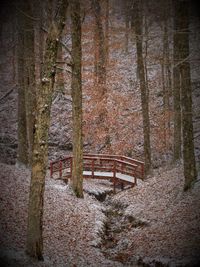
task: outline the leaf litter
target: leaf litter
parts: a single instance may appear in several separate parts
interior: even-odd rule
[[[4,266],[56,266],[60,267],[69,266],[109,266],[150,266],[157,266],[158,262],[162,266],[197,266],[200,261],[200,183],[198,179],[191,191],[183,192],[183,172],[181,164],[168,169],[164,168],[156,170],[152,176],[143,181],[139,180],[136,187],[111,195],[112,188],[110,182],[94,180],[84,180],[84,199],[76,199],[69,185],[63,181],[50,179],[48,173],[46,178],[44,204],[43,236],[44,240],[44,262],[38,262],[28,258],[25,253],[28,201],[28,197],[30,181],[30,173],[28,169],[11,165],[0,164],[1,169],[0,182],[0,199],[1,203],[0,208],[1,217],[0,230],[0,259]],[[112,236],[114,245],[111,249],[107,248],[107,256],[102,246],[108,217],[106,211],[113,206],[118,210],[117,224],[113,226]],[[94,195],[109,194],[104,202],[98,201]],[[121,229],[118,217],[122,223]],[[108,206],[109,200],[113,205]],[[116,221],[112,219],[112,225]]]

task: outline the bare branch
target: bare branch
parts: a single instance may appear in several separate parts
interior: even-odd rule
[[[200,134],[199,134],[193,137],[195,138],[192,139],[198,139],[196,138],[200,137]]]
[[[174,65],[173,64],[173,68],[175,68],[185,62],[190,58],[190,54],[189,56],[180,61]]]
[[[62,46],[70,55],[71,57],[71,50],[67,47],[63,41],[60,41],[60,43]]]
[[[18,5],[14,4],[15,7],[17,11],[18,11],[28,18],[35,21],[39,21],[39,18],[35,18],[26,13],[18,7],[16,6]]]
[[[59,42],[62,47],[67,51],[70,56],[71,58],[72,56],[71,55],[71,51],[64,42],[60,40]],[[40,28],[46,33],[48,33],[48,30],[46,28],[42,27]],[[61,61],[59,62],[56,63],[64,63],[62,64],[66,63]]]
[[[0,100],[1,101],[12,93],[12,92],[16,87],[16,85],[12,88],[1,97]]]

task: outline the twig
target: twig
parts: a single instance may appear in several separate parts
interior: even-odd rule
[[[180,61],[171,67],[175,68],[180,65],[186,61],[190,58],[190,54],[189,56]]]
[[[16,6],[18,5],[14,4],[15,7],[17,11],[18,11],[28,18],[35,21],[39,21],[39,18],[35,18],[26,13],[18,7]]]
[[[200,134],[199,134],[193,137],[195,138],[192,139],[198,139],[196,138],[200,137]]]
[[[64,42],[60,40],[59,43],[64,47],[67,52],[71,55],[71,52]],[[46,33],[48,33],[48,30],[46,28],[42,27],[41,26],[41,30],[42,30]]]
[[[41,28],[40,28],[43,32],[48,33],[48,30],[42,26]]]
[[[65,45],[63,41],[60,41],[60,43],[70,55],[71,57],[71,50],[69,50],[69,48]]]
[[[10,94],[11,94],[11,93],[16,87],[16,85],[12,88],[1,97],[0,100],[1,101],[5,98]]]

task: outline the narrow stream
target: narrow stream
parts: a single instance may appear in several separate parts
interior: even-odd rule
[[[107,218],[105,225],[104,232],[102,236],[102,240],[101,244],[99,248],[106,258],[113,261],[121,263],[125,267],[130,266],[141,267],[168,267],[169,265],[153,259],[153,262],[145,262],[142,258],[138,258],[134,257],[132,248],[131,250],[132,245],[131,241],[129,237],[129,232],[134,230],[136,228],[140,228],[149,227],[147,222],[134,217],[130,215],[128,216],[124,213],[127,206],[123,206],[122,203],[114,201],[112,193],[107,195],[103,194],[102,197],[99,194],[97,199],[103,203],[105,208],[104,212]]]
[[[131,216],[125,216],[124,212],[126,207],[122,205],[122,204],[118,202],[114,202],[111,196],[107,197],[104,203],[106,209],[105,214],[107,218],[105,225],[105,229],[104,234],[102,237],[102,242],[100,248],[101,251],[107,259],[119,262],[125,265],[131,263],[131,266],[138,266],[138,260],[132,256],[132,252],[130,255],[129,249],[130,241],[127,237],[129,231],[133,228],[141,227],[145,227],[147,225],[143,222],[138,220]]]

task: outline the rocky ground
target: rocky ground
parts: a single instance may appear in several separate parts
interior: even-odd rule
[[[160,169],[155,172],[153,176],[144,181],[140,181],[137,187],[120,192],[115,195],[112,194],[112,188],[109,182],[94,180],[84,180],[84,199],[77,199],[73,194],[69,185],[60,180],[53,180],[47,175],[45,191],[44,226],[44,262],[37,262],[29,259],[24,252],[26,236],[27,207],[30,176],[30,170],[5,164],[0,164],[1,171],[0,180],[0,208],[1,218],[0,229],[1,249],[0,258],[1,266],[34,266],[38,267],[49,266],[63,267],[70,266],[147,266],[199,266],[200,258],[200,183],[198,179],[191,191],[183,193],[183,175],[181,166],[175,166],[169,170]]]

